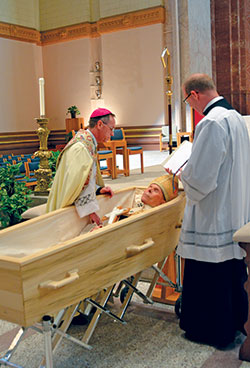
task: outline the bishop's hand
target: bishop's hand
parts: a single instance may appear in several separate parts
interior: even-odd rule
[[[114,194],[114,193],[111,188],[112,187],[106,186],[100,189],[100,194],[102,194],[110,196],[111,199],[112,197]]]
[[[96,223],[98,226],[102,224],[102,223],[99,216],[95,213],[92,213],[89,215],[92,223]]]

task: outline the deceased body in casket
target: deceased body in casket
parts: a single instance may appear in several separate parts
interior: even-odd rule
[[[0,233],[0,319],[12,322],[27,327],[41,320],[42,316],[55,313],[65,307],[78,302],[113,284],[149,267],[155,263],[161,261],[173,251],[177,245],[185,201],[184,192],[179,192],[178,196],[169,202],[133,215],[123,220],[91,232],[84,233],[84,229],[89,223],[89,215],[81,219],[77,214],[74,206],[57,210],[3,230]],[[111,199],[104,196],[99,196],[100,206],[99,216],[102,217],[109,212],[116,206],[132,208],[135,195],[142,189],[133,187],[128,189],[117,191]]]

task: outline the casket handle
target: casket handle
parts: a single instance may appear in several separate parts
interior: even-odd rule
[[[182,223],[183,221],[181,218],[180,223],[176,224],[175,228],[177,229],[182,227]]]
[[[128,247],[125,249],[127,257],[130,257],[138,254],[146,249],[150,248],[151,247],[155,244],[151,237],[150,239],[146,239],[142,245],[132,245]]]
[[[39,284],[39,287],[43,289],[57,289],[69,284],[73,282],[78,279],[79,279],[78,269],[74,269],[76,270],[69,271],[66,273],[66,277],[63,279],[59,281],[55,281],[49,280]]]

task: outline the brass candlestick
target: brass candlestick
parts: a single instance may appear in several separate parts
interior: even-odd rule
[[[165,78],[166,92],[167,98],[168,112],[169,132],[169,152],[171,155],[172,151],[172,91],[171,87],[173,83],[173,79],[170,73],[170,54],[167,48],[165,48],[162,53],[161,58],[161,59],[164,69],[167,69],[167,74]],[[165,58],[165,53],[167,56],[167,63],[166,65]]]
[[[51,157],[52,153],[48,149],[47,144],[48,136],[50,132],[47,126],[49,119],[45,118],[35,118],[36,121],[39,126],[36,132],[39,138],[40,143],[40,147],[38,151],[34,155],[40,159],[39,169],[35,171],[35,176],[37,179],[37,185],[34,191],[36,195],[48,195],[48,188],[51,181],[52,173],[51,169],[49,167],[49,163],[48,159]]]

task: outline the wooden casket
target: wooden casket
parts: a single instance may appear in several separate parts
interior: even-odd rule
[[[167,203],[134,215],[123,220],[91,232],[83,233],[89,221],[89,216],[80,219],[73,206],[52,212],[0,231],[0,319],[19,324],[24,327],[28,327],[41,320],[42,316],[48,314],[52,315],[63,308],[78,302],[115,283],[149,267],[153,264],[162,260],[174,250],[177,244],[185,202],[185,192],[180,192],[177,198]],[[100,207],[99,215],[101,217],[118,205],[125,207],[133,207],[133,202],[135,195],[141,188],[131,188],[118,191],[111,199],[99,195]],[[132,245],[139,246],[139,252],[131,257],[128,251]],[[148,238],[152,239],[151,245],[143,247]]]

